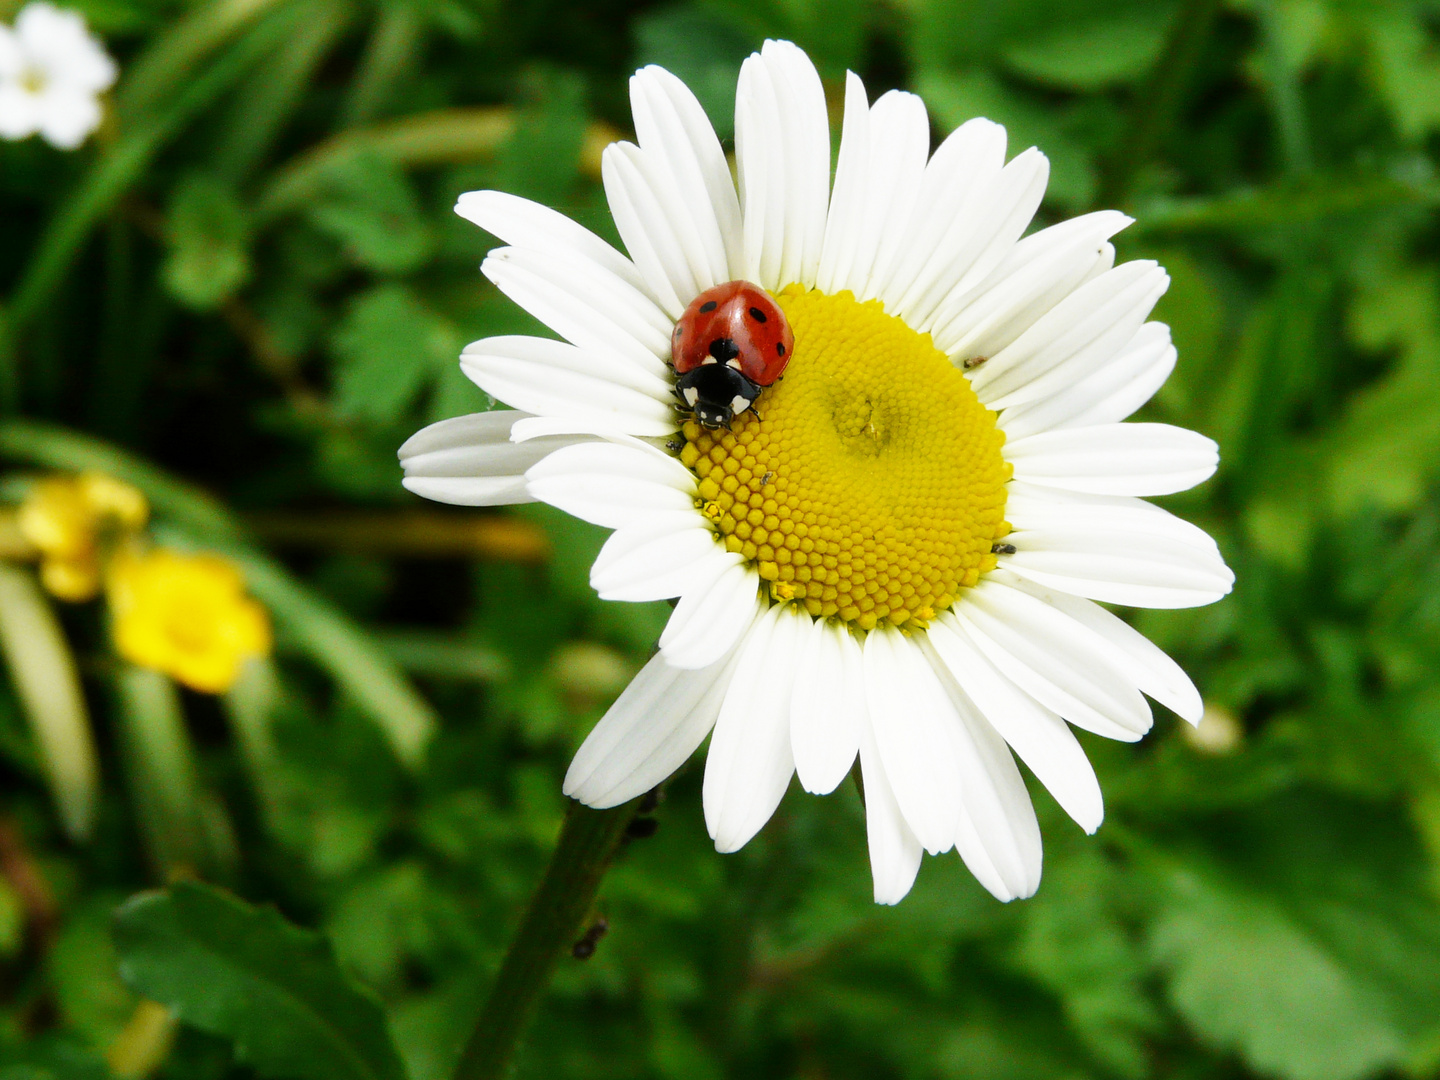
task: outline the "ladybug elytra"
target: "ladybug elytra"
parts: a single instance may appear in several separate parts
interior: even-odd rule
[[[751,407],[763,389],[780,378],[793,352],[794,337],[785,315],[768,293],[752,283],[737,280],[714,286],[695,297],[677,323],[672,335],[672,362],[677,375],[675,393],[705,428],[729,427],[733,417]]]

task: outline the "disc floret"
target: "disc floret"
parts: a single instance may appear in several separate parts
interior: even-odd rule
[[[885,312],[880,301],[858,302],[849,291],[831,295],[790,285],[777,298],[795,333],[795,351],[784,380],[767,390],[763,419],[752,412],[737,418],[733,431],[709,430],[692,421],[685,425],[681,460],[698,475],[703,513],[714,521],[726,547],[752,561],[775,601],[797,601],[816,617],[835,616],[866,631],[882,623],[924,625],[996,564],[992,546],[1010,530],[1004,519],[1005,489],[1012,471],[1000,452],[1004,438],[993,413],[979,402],[964,375],[924,336]]]

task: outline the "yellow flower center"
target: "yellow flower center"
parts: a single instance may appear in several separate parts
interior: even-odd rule
[[[703,512],[714,521],[727,547],[753,561],[776,602],[798,600],[814,616],[835,616],[864,630],[883,622],[924,624],[994,565],[993,543],[1010,529],[1003,515],[1011,468],[1000,453],[1004,437],[994,414],[980,403],[966,378],[930,340],[884,312],[881,301],[857,302],[848,290],[831,296],[792,284],[776,297],[795,333],[795,350],[782,380],[764,391],[754,410],[737,416],[733,431],[707,431],[693,421],[685,423],[681,460],[699,476]]]

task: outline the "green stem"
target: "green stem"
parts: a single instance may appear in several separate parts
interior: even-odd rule
[[[1205,47],[1220,8],[1220,0],[1186,0],[1173,23],[1163,51],[1135,102],[1135,109],[1119,151],[1106,174],[1100,201],[1105,206],[1123,205],[1138,173],[1154,158],[1162,135],[1171,128]]]
[[[590,910],[601,881],[636,810],[638,800],[603,811],[572,803],[548,868],[510,944],[488,1000],[468,1040],[456,1070],[454,1080],[497,1080],[506,1076],[560,953],[579,939],[582,922]]]

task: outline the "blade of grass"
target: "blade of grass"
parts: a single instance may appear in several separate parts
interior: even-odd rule
[[[438,110],[336,135],[278,169],[256,202],[255,221],[263,223],[305,202],[322,189],[331,170],[360,154],[375,153],[406,166],[463,162],[483,157],[495,151],[514,130],[513,112],[507,107],[480,107]]]
[[[179,693],[173,682],[161,672],[122,664],[115,677],[122,750],[131,787],[133,804],[150,861],[164,880],[199,874],[208,861],[201,812],[201,790],[191,741],[185,725]]]
[[[245,180],[271,147],[277,135],[298,106],[315,77],[316,70],[336,46],[355,15],[354,6],[346,0],[305,0],[300,7],[303,13],[286,48],[279,50],[259,64],[241,93],[237,93],[219,139],[213,167],[216,174],[237,184]]]
[[[40,757],[64,829],[73,840],[87,839],[93,824],[99,769],[89,718],[69,644],[49,602],[31,571],[0,561],[0,645],[40,751]]]
[[[213,0],[179,20],[171,30],[158,38],[129,68],[116,96],[116,105],[123,121],[137,120],[168,92],[194,79],[198,65],[204,57],[285,0]]]
[[[419,5],[408,0],[391,0],[381,5],[342,114],[342,126],[348,128],[369,122],[383,106],[396,83],[412,66],[418,54],[425,24]]]

